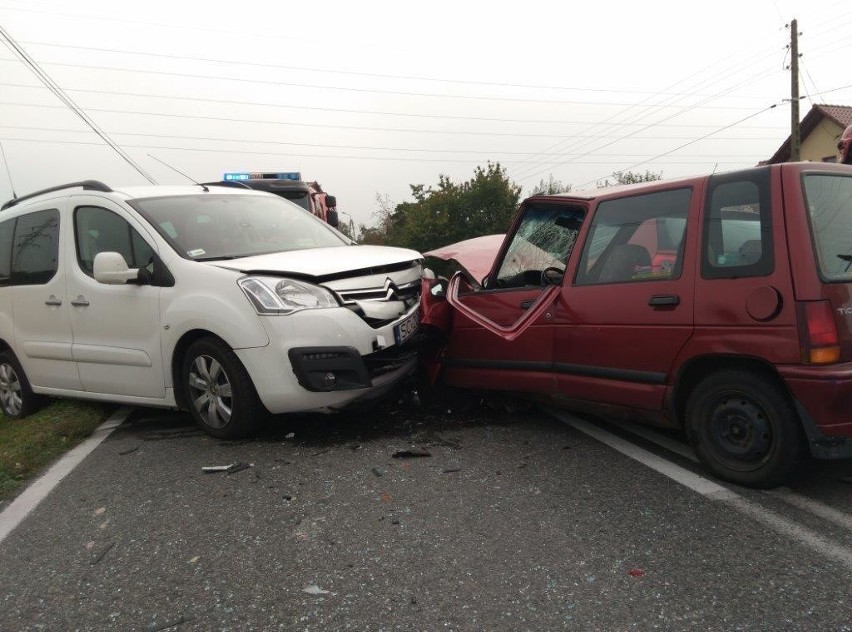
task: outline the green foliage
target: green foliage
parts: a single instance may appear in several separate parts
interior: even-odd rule
[[[554,179],[553,174],[549,174],[548,180],[541,179],[539,183],[530,192],[530,196],[539,194],[550,195],[568,192],[572,191],[572,184],[565,185],[559,180]]]
[[[473,179],[458,184],[441,174],[436,187],[419,184],[410,186],[414,202],[403,202],[392,209],[389,199],[377,196],[380,209],[377,213],[380,224],[374,228],[362,228],[361,243],[384,244],[411,248],[422,252],[438,247],[474,237],[507,231],[520,199],[521,187],[512,183],[499,163],[488,163],[487,167],[476,166]]]
[[[74,446],[92,433],[106,418],[110,409],[99,404],[67,401],[59,401],[25,419],[8,418],[0,414],[0,499],[13,493],[24,481],[33,476],[54,459]]]
[[[608,178],[597,183],[598,188],[604,188],[612,186],[632,184],[643,182],[647,182],[661,180],[663,176],[662,172],[657,173],[646,170],[645,174],[628,171],[617,171],[612,173],[613,181]]]

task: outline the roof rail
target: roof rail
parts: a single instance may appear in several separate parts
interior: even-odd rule
[[[85,190],[91,190],[103,192],[112,192],[112,189],[107,185],[99,181],[93,180],[84,180],[86,181],[75,182],[57,186],[37,191],[8,201],[0,207],[0,211],[5,210],[21,202],[38,196],[44,194],[71,188],[81,187]]]

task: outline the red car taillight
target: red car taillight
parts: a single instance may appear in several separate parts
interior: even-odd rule
[[[804,362],[812,364],[829,364],[838,362],[840,358],[839,338],[830,301],[799,302],[802,327],[803,357]]]

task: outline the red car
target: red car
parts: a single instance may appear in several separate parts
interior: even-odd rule
[[[791,163],[722,174],[551,196],[535,196],[524,201],[485,278],[459,272],[443,288],[428,280],[423,299],[424,324],[444,329],[448,339],[433,363],[432,376],[450,386],[533,393],[568,408],[686,429],[690,441],[703,463],[722,479],[753,487],[773,487],[788,479],[807,452],[818,458],[852,457],[852,167],[825,163]],[[463,260],[472,247],[429,253]]]

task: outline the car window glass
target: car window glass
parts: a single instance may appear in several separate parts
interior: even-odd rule
[[[9,285],[11,274],[12,244],[15,225],[15,219],[0,222],[0,286]]]
[[[77,255],[80,268],[92,276],[94,257],[101,252],[117,252],[122,255],[130,268],[145,267],[151,262],[153,251],[147,243],[130,225],[126,220],[109,210],[97,207],[78,207],[75,212],[75,228]]]
[[[14,235],[11,273],[13,285],[45,284],[55,275],[58,268],[59,232],[59,212],[55,210],[45,210],[22,215],[17,220]]]
[[[852,278],[852,177],[838,174],[808,174],[803,177],[804,189],[816,256],[822,278],[828,281],[838,281],[849,282]]]
[[[594,216],[575,281],[577,285],[616,283],[679,278],[682,265],[682,248],[692,190],[684,188],[605,201],[599,205]]]
[[[767,275],[772,272],[774,265],[772,253],[771,233],[768,196],[763,195],[758,181],[742,181],[722,182],[710,188],[705,218],[702,264],[702,276],[706,278],[723,278]]]
[[[531,204],[525,207],[521,221],[510,243],[497,274],[496,287],[519,287],[542,284],[542,271],[548,268],[555,268],[563,273],[574,245],[585,214],[585,210],[550,204]]]
[[[129,201],[182,257],[198,260],[210,260],[245,257],[276,252],[314,248],[347,246],[349,242],[325,223],[291,202],[274,195],[206,194],[137,199]]]

